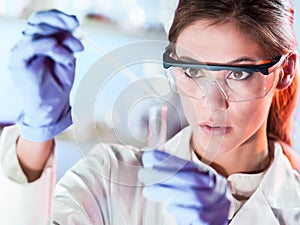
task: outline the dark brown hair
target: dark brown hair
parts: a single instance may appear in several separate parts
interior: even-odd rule
[[[295,34],[293,27],[294,16],[294,12],[292,4],[290,0],[179,0],[178,6],[175,12],[173,23],[170,29],[168,38],[171,46],[176,43],[178,37],[183,30],[192,24],[200,20],[206,20],[210,21],[212,25],[220,24],[229,22],[234,24],[238,30],[245,34],[261,45],[267,56],[271,58],[296,50],[297,46]],[[296,107],[298,87],[298,79],[296,75],[293,82],[287,89],[280,91],[276,91],[269,112],[267,132],[269,136],[274,138],[287,144],[292,146],[292,128],[293,112]]]

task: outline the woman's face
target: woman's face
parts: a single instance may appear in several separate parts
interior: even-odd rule
[[[201,100],[181,95],[182,105],[187,119],[192,128],[193,134],[193,141],[199,154],[203,155],[210,151],[227,152],[232,150],[236,150],[243,146],[251,147],[261,145],[266,142],[266,123],[269,109],[274,93],[274,86],[271,90],[264,98],[239,102],[232,102],[226,100],[217,82],[211,82],[205,89],[205,96]],[[199,21],[183,30],[177,40],[176,45],[181,47],[176,47],[176,54],[180,59],[192,58],[198,61],[219,63],[226,64],[253,64],[260,61],[268,59],[265,53],[259,45],[249,38],[237,31],[233,25],[229,23],[218,25],[210,25],[204,21]],[[224,74],[219,71],[212,72],[215,80],[224,80]],[[275,82],[279,74],[273,74]]]

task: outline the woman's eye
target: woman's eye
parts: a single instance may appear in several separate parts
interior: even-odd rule
[[[195,78],[203,76],[203,73],[201,69],[195,68],[186,68],[188,69],[184,69],[184,71],[185,75],[186,75],[192,78]]]
[[[241,71],[233,71],[229,73],[227,77],[227,78],[235,80],[244,80],[250,78],[252,74],[247,72]]]

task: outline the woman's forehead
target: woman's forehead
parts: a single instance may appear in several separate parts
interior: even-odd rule
[[[212,24],[210,21],[202,20],[194,23],[185,28],[179,35],[176,44],[175,48],[177,56],[184,56],[193,55],[198,61],[201,57],[201,61],[220,62],[222,63],[232,61],[237,58],[246,57],[255,59],[257,61],[262,60],[266,58],[266,54],[260,44],[255,41],[242,32],[238,30],[234,24],[229,22],[220,24]]]

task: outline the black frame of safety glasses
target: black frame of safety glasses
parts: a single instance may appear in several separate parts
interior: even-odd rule
[[[171,57],[170,56],[171,51],[170,50],[166,50],[163,55],[163,66],[166,70],[167,69],[171,67],[179,67],[184,69],[191,68],[196,68],[209,70],[214,71],[229,70],[234,71],[255,72],[260,72],[265,75],[268,75],[274,71],[272,71],[268,70],[277,64],[278,62],[283,61],[285,55],[278,56],[274,58],[274,59],[267,63],[259,64],[251,64],[253,65],[248,64],[230,65],[226,64],[210,63],[203,63],[199,62],[195,63],[191,62],[186,62],[181,60],[177,60]]]

